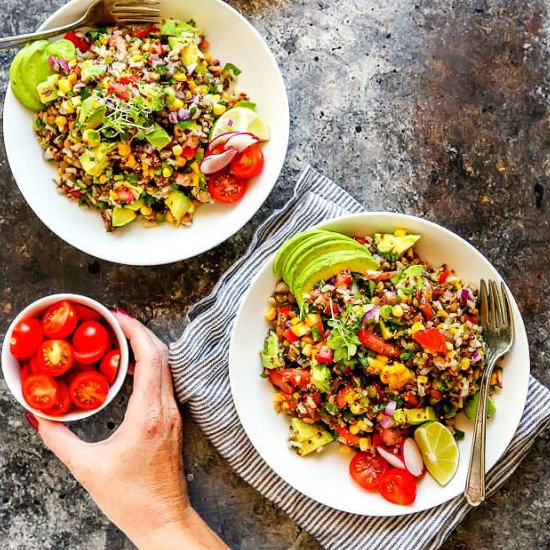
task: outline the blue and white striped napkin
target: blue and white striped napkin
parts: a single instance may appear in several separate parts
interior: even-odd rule
[[[423,548],[434,549],[440,546],[470,509],[462,495],[438,507],[422,512],[401,517],[384,518],[359,516],[335,510],[311,500],[291,487],[267,466],[251,444],[240,423],[231,396],[228,368],[228,353],[231,330],[241,297],[258,270],[286,239],[312,225],[341,215],[363,211],[363,207],[341,188],[311,168],[306,168],[296,186],[294,197],[280,210],[276,212],[260,227],[247,252],[220,278],[211,295],[198,302],[189,312],[187,325],[180,339],[171,346],[171,363],[177,397],[181,403],[187,403],[193,417],[216,448],[242,478],[280,507],[299,525],[317,539],[325,549],[381,549],[405,547],[411,550]],[[487,481],[488,494],[495,492],[512,474],[550,418],[550,391],[531,376],[526,407],[519,427],[505,455],[489,473]]]

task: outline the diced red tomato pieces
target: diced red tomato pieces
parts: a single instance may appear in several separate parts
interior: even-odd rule
[[[295,335],[291,329],[292,328],[287,328],[283,333],[284,338],[287,340],[291,343],[292,343],[296,342],[299,338]]]
[[[394,447],[400,445],[404,437],[401,433],[397,428],[383,428],[380,432],[380,438],[383,443],[385,447]]]
[[[374,332],[362,329],[358,333],[358,337],[360,341],[361,345],[378,353],[393,358],[398,358],[401,354],[401,350],[396,346],[387,342],[382,338],[375,334]]]
[[[126,86],[119,82],[110,82],[108,89],[109,93],[116,95],[120,99],[127,101],[130,99],[130,93]]]
[[[68,31],[64,36],[64,38],[70,41],[82,52],[86,52],[90,49],[91,45],[87,40],[78,36],[75,31]]]
[[[420,309],[422,313],[426,320],[430,320],[434,317],[435,313],[432,306],[426,300],[422,300],[420,304]]]
[[[441,330],[434,328],[424,330],[414,333],[412,338],[426,349],[433,352],[439,353],[443,353],[447,351],[446,340],[444,333]]]
[[[350,272],[348,271],[342,271],[336,275],[335,284],[335,288],[344,287],[346,288],[350,286],[353,280],[353,279]]]
[[[346,445],[354,447],[359,448],[360,437],[351,433],[347,427],[337,427],[337,431],[339,438],[343,439]]]
[[[297,388],[306,389],[310,383],[311,379],[311,375],[309,370],[299,369],[282,369],[278,370],[271,370],[268,375],[271,383],[279,388],[284,392],[291,393]]]
[[[445,284],[451,274],[451,273],[448,269],[444,269],[444,271],[440,274],[439,279],[439,283],[441,284]]]
[[[333,361],[333,350],[326,345],[322,345],[319,350],[315,358],[316,359],[318,363],[322,363],[326,364],[334,362]]]
[[[158,33],[159,29],[153,24],[148,25],[143,27],[133,27],[132,32],[133,36],[140,39],[144,39],[151,34]]]

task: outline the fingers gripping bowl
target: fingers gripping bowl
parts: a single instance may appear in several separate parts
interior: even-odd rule
[[[463,492],[471,440],[471,422],[463,415],[459,415],[452,428],[464,433],[464,440],[458,443],[459,458],[456,474],[441,487],[430,474],[423,476],[418,483],[416,497],[407,507],[384,500],[375,492],[366,491],[351,479],[349,465],[353,453],[341,452],[336,444],[326,445],[322,453],[301,457],[288,447],[289,418],[274,411],[273,401],[277,394],[267,380],[261,379],[262,368],[258,353],[273,322],[259,320],[277,283],[273,270],[273,262],[269,261],[255,278],[241,305],[233,331],[230,354],[230,371],[231,385],[236,407],[244,427],[252,442],[267,463],[292,486],[320,502],[345,511],[368,515],[400,515],[425,509],[446,501]],[[440,226],[409,216],[386,213],[370,213],[346,217],[329,223],[322,227],[347,235],[362,236],[391,232],[400,227],[421,237],[415,247],[417,256],[435,268],[447,263],[466,285],[478,286],[481,277],[499,279],[498,274],[485,258],[466,242]],[[513,309],[518,336],[512,350],[503,363],[501,393],[494,396],[497,412],[489,422],[487,464],[490,469],[505,450],[519,422],[525,401],[529,374],[527,341],[519,312],[515,303]],[[293,277],[293,291],[298,293],[306,282],[304,277]],[[434,435],[426,431],[417,441],[422,448]],[[384,375],[387,384],[394,373],[380,365],[376,365]],[[406,359],[390,359],[390,365],[394,361],[411,365]],[[358,451],[365,442],[352,439]],[[366,341],[356,344],[366,353]],[[398,454],[394,467],[399,467],[402,454]],[[398,410],[402,407],[399,399],[394,404]],[[381,417],[387,412],[386,407],[379,411]],[[403,346],[405,341],[389,340]],[[383,448],[395,442],[384,441]],[[341,435],[334,430],[332,438]],[[408,370],[402,369],[401,375],[406,375]],[[435,412],[439,414],[438,406],[434,404]],[[298,333],[303,328],[296,324]],[[377,404],[375,397],[371,404]]]
[[[116,397],[122,386],[128,370],[129,352],[126,338],[115,316],[104,306],[91,298],[74,294],[56,294],[39,299],[22,310],[14,319],[7,331],[2,348],[2,370],[7,386],[19,403],[36,416],[62,422],[80,420],[88,417],[103,409]],[[47,407],[48,403],[42,400],[52,397],[53,407]],[[32,329],[25,333],[26,325]],[[31,406],[35,402],[39,408]]]

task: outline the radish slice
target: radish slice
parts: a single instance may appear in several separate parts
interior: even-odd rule
[[[225,132],[218,135],[211,140],[208,145],[206,152],[208,153],[217,147],[223,145],[225,145],[227,141],[230,137],[234,135],[239,134],[239,132],[228,131],[230,132]]]
[[[226,149],[230,148],[234,148],[241,152],[248,148],[250,146],[254,144],[259,142],[259,139],[254,135],[250,133],[237,133],[234,135],[229,137],[224,146]]]
[[[239,152],[237,149],[230,149],[219,154],[215,154],[207,156],[203,159],[200,165],[200,170],[203,174],[208,175],[213,174],[221,170],[227,166]]]
[[[402,445],[402,455],[406,469],[415,477],[420,477],[424,470],[424,465],[422,457],[416,442],[411,438],[407,438]]]
[[[380,446],[378,446],[377,451],[388,463],[396,468],[406,470],[405,464],[401,457],[394,454]]]

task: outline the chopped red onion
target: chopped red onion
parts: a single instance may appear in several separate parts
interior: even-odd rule
[[[188,119],[190,115],[189,111],[183,108],[180,108],[177,112],[177,117],[178,115],[179,120],[183,121]]]
[[[361,325],[363,326],[365,325],[370,321],[378,322],[379,318],[380,306],[376,305],[364,315],[361,321]]]
[[[53,56],[49,56],[48,59],[48,61],[52,70],[56,71],[59,67],[59,66],[56,60]]]
[[[476,362],[480,360],[481,358],[481,356],[478,350],[476,349],[473,353],[471,359],[472,362]]]
[[[169,121],[174,124],[176,124],[178,121],[178,116],[176,112],[170,112],[168,116]]]
[[[386,407],[384,411],[384,414],[389,416],[391,417],[394,413],[397,407],[397,402],[395,401],[390,401]]]
[[[57,62],[65,74],[68,74],[69,72],[69,65],[67,61],[63,59],[59,58],[58,60],[57,58]]]
[[[379,420],[379,424],[384,428],[388,428],[395,427],[395,422],[393,418],[389,416],[383,416],[381,420]]]
[[[471,290],[467,288],[462,288],[460,292],[460,300],[463,305],[467,302],[475,302],[475,299],[473,294]]]
[[[185,93],[183,91],[179,90],[177,90],[176,93],[176,97],[178,97],[180,99],[184,99],[185,97]]]
[[[227,126],[232,127],[233,125],[233,120],[231,119],[229,119],[227,123]]]

